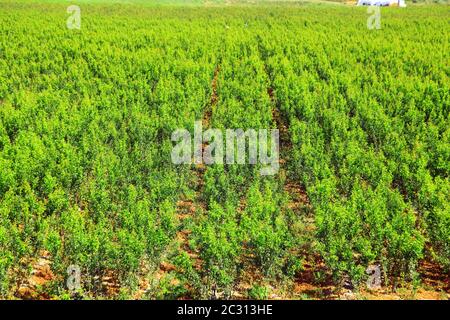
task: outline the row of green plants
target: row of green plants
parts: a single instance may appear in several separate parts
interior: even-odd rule
[[[189,175],[188,168],[176,167],[170,162],[171,134],[175,129],[191,126],[200,117],[211,93],[210,83],[214,68],[214,52],[209,52],[210,40],[206,38],[195,45],[184,42],[184,30],[172,29],[170,19],[155,27],[154,20],[139,19],[131,26],[148,31],[129,36],[126,27],[129,20],[126,14],[113,19],[102,12],[103,8],[91,7],[91,12],[83,16],[83,29],[79,31],[66,30],[58,21],[65,21],[63,6],[34,4],[29,8],[18,5],[0,13],[1,62],[0,81],[1,85],[0,102],[0,296],[11,297],[29,276],[34,262],[45,251],[49,252],[54,279],[43,290],[55,296],[67,294],[67,267],[74,264],[80,267],[82,280],[80,289],[84,297],[98,297],[106,295],[102,277],[113,275],[113,281],[126,288],[136,289],[142,266],[159,265],[162,253],[173,241],[177,228],[176,203],[188,186]]]
[[[190,293],[193,297],[208,298],[232,298],[246,285],[263,289],[271,283],[276,284],[292,279],[301,266],[302,257],[294,252],[301,235],[296,233],[288,226],[294,214],[287,209],[288,196],[283,189],[283,183],[278,176],[260,176],[260,165],[248,164],[248,149],[246,149],[246,164],[229,164],[207,166],[204,176],[204,186],[199,201],[205,204],[205,210],[199,210],[193,220],[190,241],[191,248],[199,252],[201,263],[201,270],[194,269],[195,260],[186,258],[178,257],[176,261],[180,267],[180,278],[195,283]],[[253,40],[252,34],[249,30],[242,38],[231,32],[222,39],[223,46],[219,58],[216,94],[218,98],[216,103],[212,105],[210,127],[221,129],[244,129],[275,128],[275,122],[272,115],[273,104],[268,93],[268,80],[264,67],[264,62],[260,59],[257,45]],[[247,294],[251,296],[256,294],[250,290]]]
[[[278,106],[287,122],[294,147],[293,153],[296,176],[305,186],[314,209],[317,229],[316,248],[338,283],[343,277],[350,277],[355,285],[361,284],[368,265],[377,264],[382,266],[387,286],[398,280],[417,280],[419,260],[427,257],[439,263],[447,271],[449,267],[449,164],[449,80],[444,57],[435,47],[445,47],[445,40],[440,33],[422,33],[416,23],[415,16],[407,20],[388,20],[383,32],[358,32],[359,25],[352,21],[342,28],[338,38],[325,31],[293,37],[301,31],[291,27],[285,38],[296,39],[289,42],[275,37],[264,38],[260,35],[262,56],[266,59]],[[427,21],[438,28],[440,21],[437,17]],[[347,17],[337,18],[333,22],[343,25]],[[288,30],[281,24],[272,34]]]

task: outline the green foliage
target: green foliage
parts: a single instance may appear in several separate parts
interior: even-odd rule
[[[249,299],[258,300],[264,300],[268,299],[269,293],[269,291],[267,287],[255,285],[248,291],[248,297]]]
[[[247,292],[252,299],[268,298],[265,282],[291,281],[302,268],[304,255],[319,256],[327,268],[320,274],[331,273],[337,282],[348,276],[356,285],[363,282],[368,264],[382,264],[387,284],[398,278],[416,281],[418,261],[429,255],[449,271],[450,265],[450,163],[448,14],[443,6],[413,7],[402,10],[387,7],[383,14],[383,32],[366,32],[366,9],[347,6],[250,6],[243,10],[233,7],[163,7],[83,2],[82,30],[76,31],[65,28],[67,3],[0,1],[0,231],[0,297],[12,296],[27,264],[47,250],[55,280],[45,289],[61,299],[70,298],[64,285],[68,265],[78,264],[82,271],[82,292],[85,298],[99,298],[105,295],[99,279],[113,273],[121,286],[118,298],[131,298],[144,265],[159,266],[169,250],[177,270],[161,281],[157,292],[150,298],[211,297],[213,292],[227,299],[249,273],[262,282]],[[281,144],[285,165],[275,177],[260,177],[261,166],[230,164],[207,166],[202,174],[195,174],[192,166],[174,166],[170,160],[172,132],[179,127],[192,131],[195,120],[207,118],[207,127],[223,129],[276,128],[275,110],[286,124],[288,141]],[[290,195],[285,193],[286,176],[305,188],[315,227],[310,235],[303,231],[304,211],[289,208]],[[187,196],[195,200],[196,209],[186,221],[179,220],[177,202]],[[192,232],[179,252],[172,251],[181,227]]]

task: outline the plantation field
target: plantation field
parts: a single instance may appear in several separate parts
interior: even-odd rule
[[[450,290],[450,47],[449,5],[424,5],[381,9],[381,29],[367,29],[368,8],[347,5],[301,2],[227,5],[223,2],[167,3],[84,1],[0,1],[0,297],[4,299],[120,299],[238,299],[340,299],[416,298],[449,299]],[[171,161],[172,133],[181,127],[193,132],[196,120],[205,128],[279,129],[279,169],[275,175],[260,175],[261,164],[175,164]],[[81,29],[68,29],[68,5],[77,3],[81,9]],[[368,287],[374,267],[379,273],[381,288]]]

